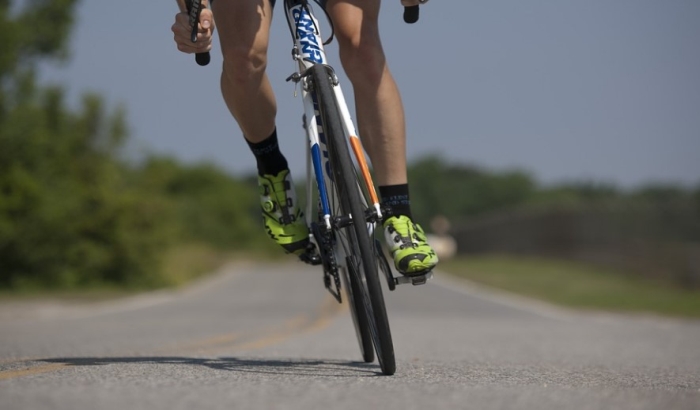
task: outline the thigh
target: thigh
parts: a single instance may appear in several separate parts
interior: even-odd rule
[[[275,0],[216,0],[211,2],[221,46],[224,55],[233,51],[252,50],[259,52],[266,52],[269,40],[269,32],[272,19],[272,11]]]
[[[379,39],[378,20],[381,0],[325,0],[327,10],[333,21],[337,38],[341,47],[345,47],[350,46],[354,47],[365,46],[379,46]]]

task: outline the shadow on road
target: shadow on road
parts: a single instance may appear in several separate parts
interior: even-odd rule
[[[171,357],[145,356],[147,357],[91,357],[57,358],[43,359],[39,361],[51,363],[57,363],[80,367],[116,364],[162,364],[201,366],[217,370],[269,374],[303,376],[363,377],[381,375],[379,368],[376,364],[356,362],[307,359],[288,359],[240,358],[231,357],[209,358]]]

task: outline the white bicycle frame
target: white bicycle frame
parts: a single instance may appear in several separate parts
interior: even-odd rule
[[[329,192],[327,187],[332,186],[333,177],[330,166],[326,137],[322,128],[322,121],[318,106],[310,89],[308,70],[315,64],[325,64],[333,75],[333,88],[341,119],[345,139],[350,145],[354,154],[355,169],[364,182],[366,190],[363,190],[358,177],[357,188],[365,206],[372,205],[376,218],[366,222],[370,238],[374,237],[376,221],[381,221],[383,217],[380,203],[374,187],[365,156],[341,88],[332,68],[328,66],[323,41],[311,2],[316,0],[284,0],[286,16],[294,42],[293,57],[298,64],[298,71],[288,78],[302,85],[301,89],[305,116],[304,126],[308,143],[307,156],[307,173],[306,222],[310,227],[313,219],[313,181],[315,177],[319,195],[319,207],[322,213],[324,227],[327,231],[333,229],[332,212],[329,203],[338,203],[337,193],[333,191]],[[425,275],[411,277],[407,276],[393,277],[387,265],[387,274],[392,291],[397,284],[411,283],[415,285],[424,283],[432,277],[432,270]],[[336,243],[335,250],[337,263],[344,268],[346,251]],[[408,13],[404,14],[405,22],[417,21],[417,5],[404,9],[414,13],[412,18],[407,18]],[[315,242],[314,234],[310,234],[310,240]]]
[[[329,199],[337,200],[335,192],[328,192],[327,188],[334,177],[331,173],[328,150],[323,128],[318,126],[322,124],[317,103],[309,89],[308,77],[303,75],[315,64],[328,65],[317,18],[306,7],[313,8],[310,0],[306,6],[300,1],[294,1],[290,8],[285,1],[286,18],[292,31],[294,42],[293,57],[298,64],[298,71],[295,76],[302,84],[301,90],[305,117],[305,129],[308,143],[307,156],[307,187],[312,187],[314,176],[319,190],[321,209],[326,230],[332,228]],[[367,169],[363,150],[360,142],[340,85],[334,75],[333,88],[340,113],[345,138],[349,141],[355,154],[355,161],[360,167],[378,218],[382,217],[381,208]],[[313,191],[307,188],[306,214],[307,224],[311,224],[313,213]],[[374,233],[374,223],[367,223],[370,234]],[[361,189],[358,181],[358,189]]]

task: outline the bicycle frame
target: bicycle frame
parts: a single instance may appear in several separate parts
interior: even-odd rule
[[[358,178],[358,191],[367,193],[360,196],[365,200],[369,200],[374,214],[367,219],[367,228],[371,238],[375,233],[376,222],[382,220],[383,214],[362,146],[354,125],[340,85],[332,67],[328,65],[322,37],[310,0],[284,0],[285,15],[293,38],[292,57],[298,64],[298,70],[286,79],[301,85],[304,113],[304,126],[308,143],[307,156],[307,173],[306,186],[310,188],[315,180],[319,197],[319,208],[322,213],[324,228],[328,231],[333,230],[333,215],[329,204],[331,199],[337,202],[338,198],[334,197],[335,193],[327,189],[333,179],[325,136],[322,127],[322,121],[314,95],[310,90],[307,74],[312,66],[319,64],[326,66],[333,74],[333,90],[341,116],[344,137],[349,143],[355,164],[361,178]],[[432,275],[431,271],[425,275],[409,277],[401,275],[395,278],[388,266],[385,271],[390,290],[394,290],[396,285],[410,283],[414,285],[424,284]],[[313,189],[307,189],[305,214],[307,225],[312,226],[313,210]],[[418,6],[405,8],[404,18],[408,23],[411,12],[416,20]],[[340,256],[345,256],[340,249],[336,249]],[[315,242],[314,236],[310,233],[310,239]],[[338,262],[343,265],[343,257]]]
[[[287,19],[294,42],[292,53],[294,59],[298,64],[298,71],[288,78],[302,84],[302,95],[305,117],[304,126],[309,145],[307,151],[307,186],[311,186],[314,178],[318,189],[320,206],[326,228],[330,230],[332,226],[329,194],[326,181],[333,178],[330,167],[326,142],[316,101],[308,86],[305,74],[314,64],[321,64],[328,66],[323,42],[318,23],[309,0],[285,0],[284,5]],[[345,137],[349,142],[368,194],[378,219],[382,218],[381,208],[365,156],[342,91],[334,74],[334,90],[341,116]],[[307,224],[311,224],[313,197],[311,190],[307,190],[306,212]],[[369,229],[373,232],[373,224]]]

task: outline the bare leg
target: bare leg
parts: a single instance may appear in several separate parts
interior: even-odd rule
[[[283,247],[287,252],[302,256],[306,254],[309,243],[309,232],[302,213],[296,202],[294,187],[286,162],[277,145],[275,130],[276,103],[274,93],[266,73],[269,32],[272,16],[272,10],[269,0],[217,0],[213,4],[224,60],[221,82],[222,93],[227,106],[239,125],[257,161],[259,177],[257,182],[261,188],[261,207],[265,229],[271,239]]]
[[[398,271],[405,275],[420,275],[432,269],[438,263],[438,258],[428,243],[423,230],[411,221],[407,182],[405,119],[400,94],[387,66],[380,40],[378,28],[379,0],[329,0],[328,9],[335,26],[340,48],[340,57],[345,71],[353,85],[359,132],[372,161],[383,202],[391,207],[394,215],[384,221],[385,237]]]
[[[354,89],[356,110],[359,132],[371,160],[377,179],[376,183],[381,186],[403,184],[407,182],[406,167],[405,118],[401,98],[396,84],[387,66],[379,36],[378,19],[380,0],[328,0],[328,10],[334,23],[339,44],[341,61]]]
[[[221,78],[221,90],[227,106],[239,125],[246,139],[252,142],[259,142],[270,136],[275,127],[276,105],[275,97],[266,72],[270,23],[272,19],[272,10],[268,0],[216,0],[213,5],[224,60]]]

